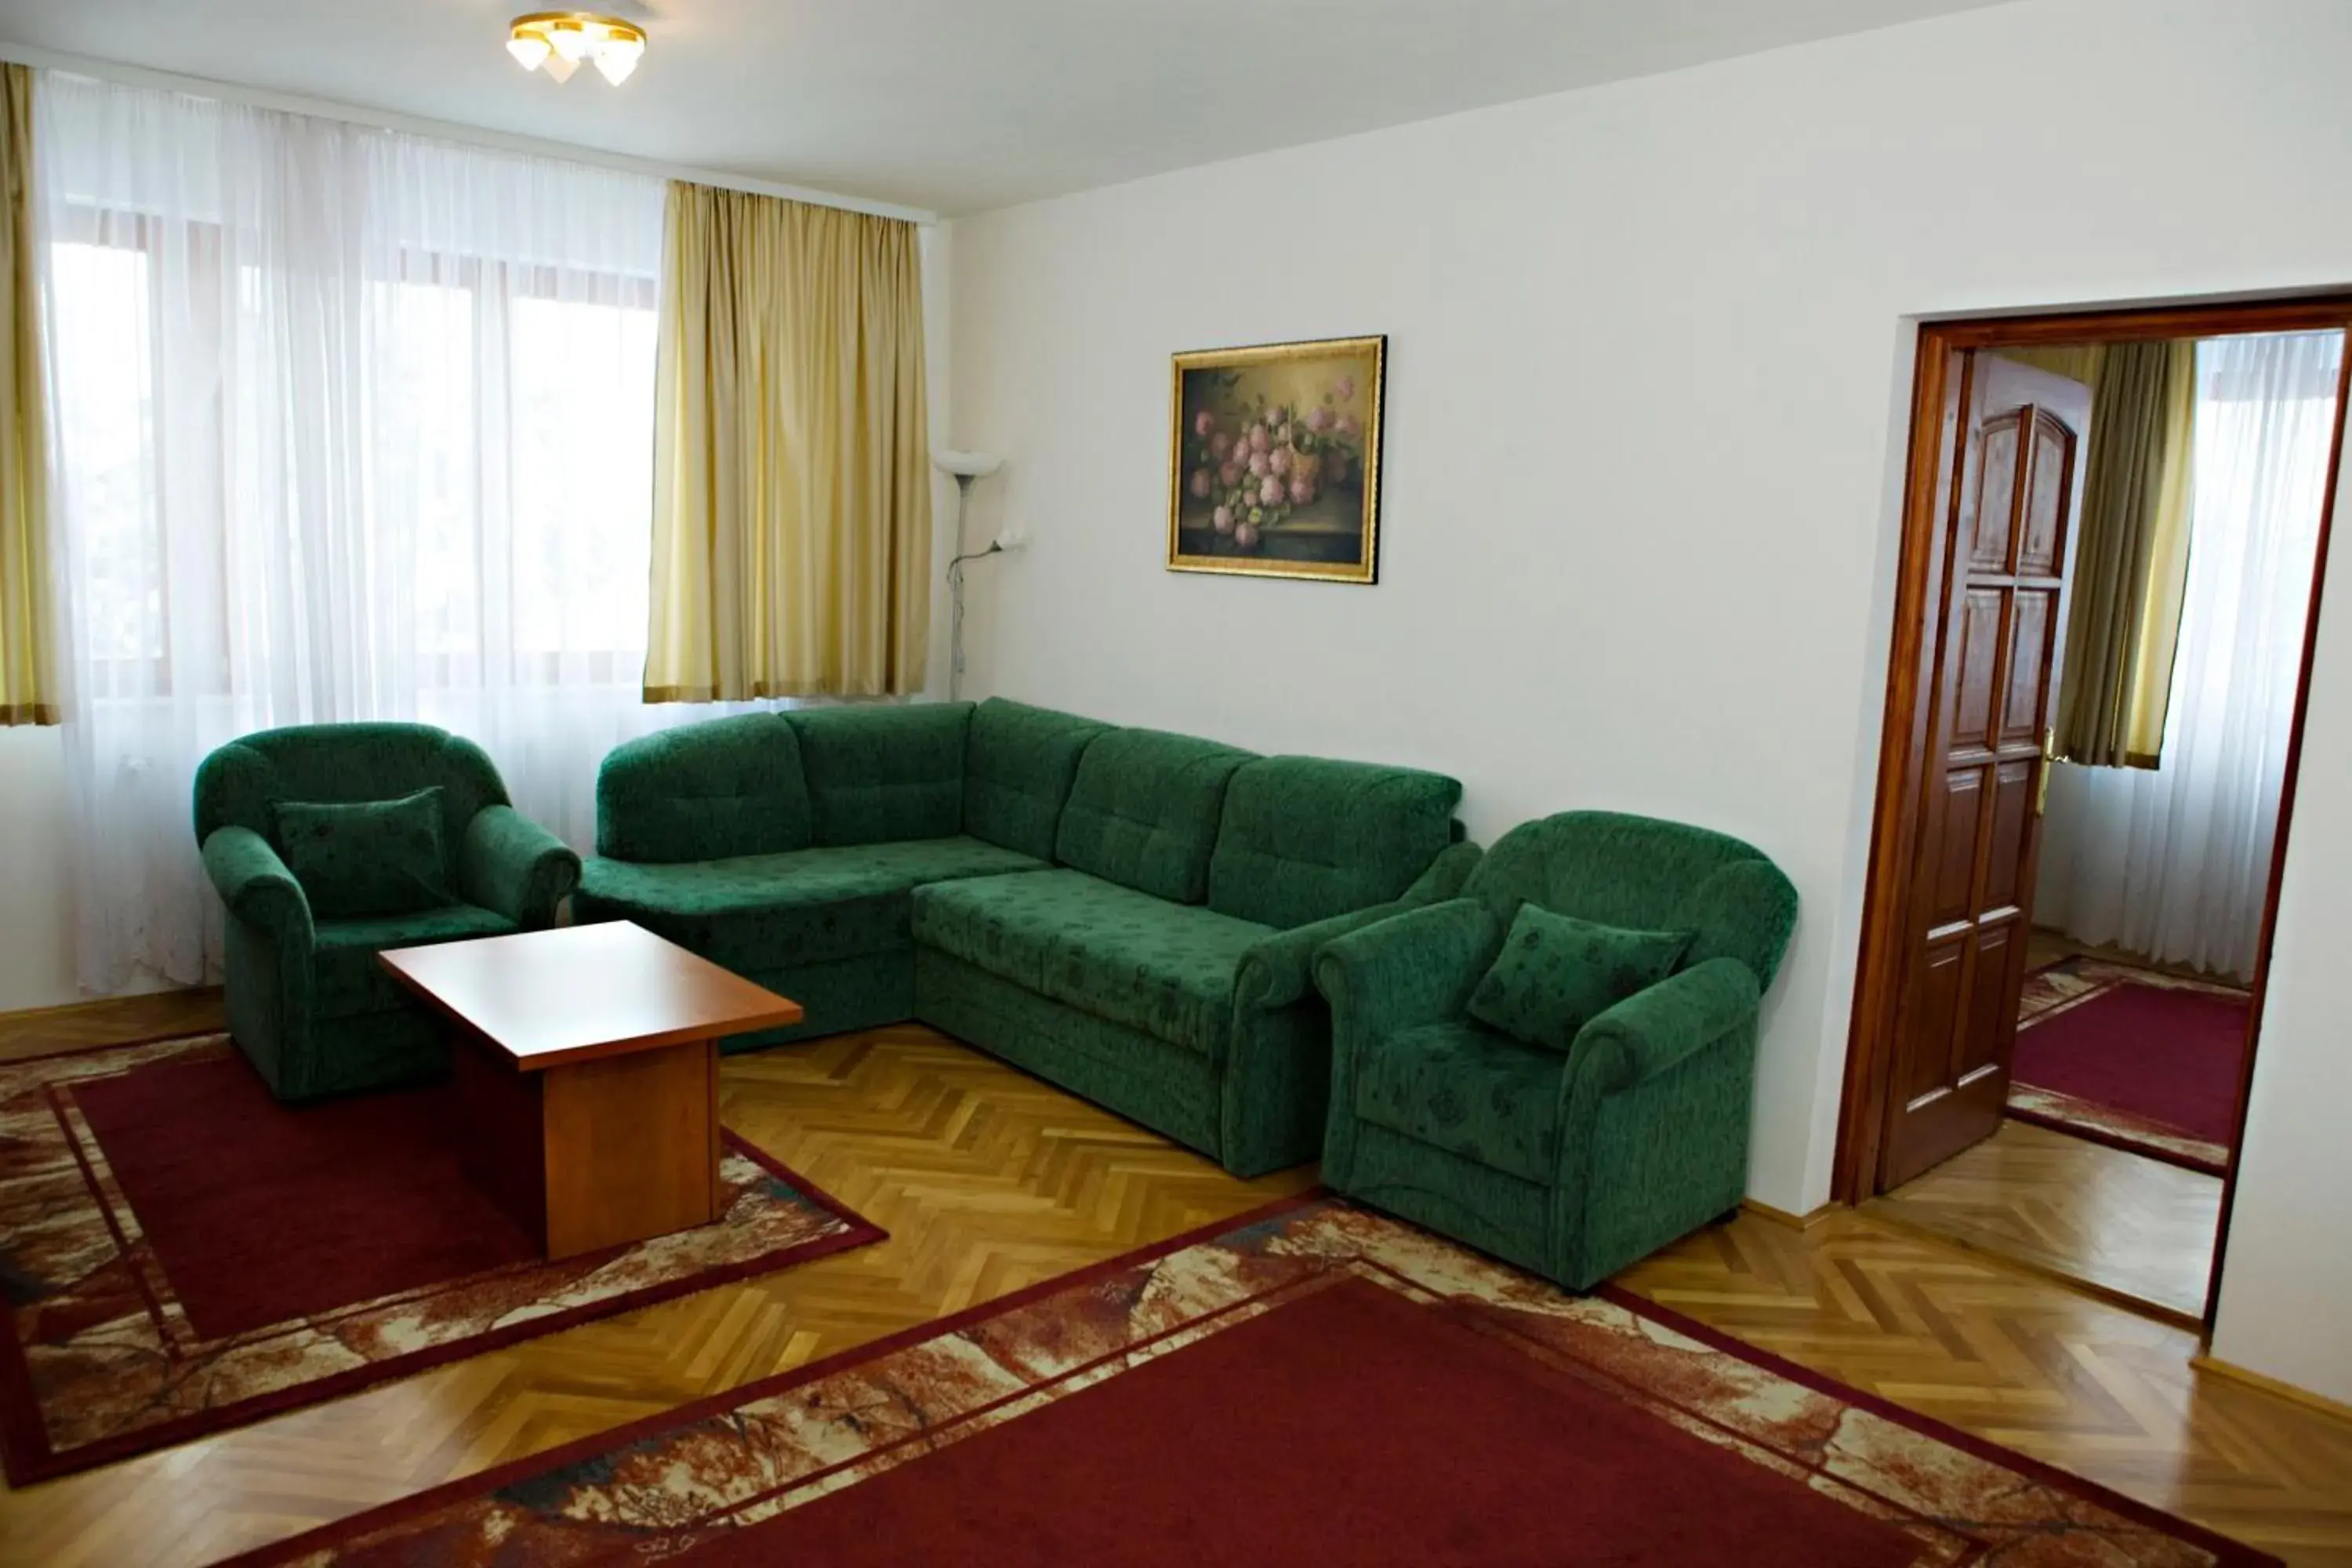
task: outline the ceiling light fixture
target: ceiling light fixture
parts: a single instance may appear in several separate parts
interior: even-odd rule
[[[618,86],[632,73],[646,47],[646,35],[637,26],[613,16],[577,11],[531,13],[513,19],[506,49],[527,70],[545,69],[558,82],[567,80],[582,62],[591,60],[610,83]]]

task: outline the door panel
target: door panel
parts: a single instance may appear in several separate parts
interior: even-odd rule
[[[2004,984],[2013,948],[2021,946],[2015,926],[2004,924],[1980,932],[1976,937],[1965,1027],[1958,1032],[1958,1049],[1953,1064],[1955,1083],[1964,1090],[1990,1072],[1998,1072],[2005,1083],[2008,1053],[2013,1033],[2016,999]]]
[[[1959,1016],[1960,984],[1964,969],[1962,944],[1948,939],[1925,954],[1916,991],[1907,998],[1898,1035],[1909,1047],[1897,1057],[1897,1103],[1908,1108],[1927,1104],[1945,1093],[1950,1075],[1942,1049],[1954,1037]]]
[[[1981,454],[1977,464],[1980,477],[1976,520],[1968,536],[1972,539],[1968,565],[1972,572],[2004,572],[2009,562],[2019,442],[2019,428],[2023,410],[2016,410],[2004,418],[1985,423],[1977,434]]]
[[[1941,810],[1940,844],[1929,910],[1930,930],[1937,930],[1967,920],[1977,859],[1984,770],[1977,766],[1948,774]]]
[[[2006,1100],[2039,838],[2037,802],[2063,625],[2063,570],[2080,491],[2092,397],[2084,384],[1978,353],[1965,356],[1962,439],[1954,444],[1953,503],[1935,616],[1925,801],[1914,858],[1894,1081],[1880,1152],[1880,1187],[1899,1184],[1996,1130]]]
[[[2001,625],[2007,593],[1996,588],[1969,591],[1962,602],[1960,625],[1958,635],[1960,674],[1952,729],[1954,744],[1991,743],[1996,690],[1993,679],[2000,658]]]
[[[2018,908],[2025,901],[2021,883],[2036,776],[2036,763],[2012,761],[1998,764],[1990,815],[1990,824],[1985,878],[1977,900],[1980,921],[1998,917],[2002,910]]]
[[[2065,531],[2072,514],[2067,503],[2074,483],[2073,463],[2078,448],[2063,422],[2041,412],[2036,424],[2032,481],[2021,538],[2017,570],[2022,574],[2056,575],[2064,560]]]
[[[2050,657],[2057,595],[2053,590],[2020,589],[2014,593],[2000,724],[1996,739],[2004,749],[2037,742],[2043,725],[2043,677]]]

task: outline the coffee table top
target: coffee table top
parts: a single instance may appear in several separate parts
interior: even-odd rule
[[[378,959],[394,977],[496,1047],[522,1071],[801,1022],[801,1005],[776,994],[629,921],[612,921],[383,951]]]

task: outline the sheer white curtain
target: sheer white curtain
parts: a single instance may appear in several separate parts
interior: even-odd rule
[[[74,780],[79,980],[88,990],[116,990],[142,970],[181,983],[203,979],[217,952],[217,913],[193,843],[188,805],[194,767],[215,744],[257,727],[328,721],[418,719],[466,733],[490,751],[520,808],[578,844],[593,837],[595,763],[621,738],[696,712],[644,709],[638,695],[646,614],[655,320],[664,190],[658,180],[47,72],[37,89],[37,195],[55,390],[55,494],[68,616],[68,743]]]
[[[2341,332],[2222,338],[2199,343],[2190,560],[2162,766],[2154,771],[2059,767],[2053,777],[2035,919],[2082,939],[2252,980],[2275,834],[2333,430]]]

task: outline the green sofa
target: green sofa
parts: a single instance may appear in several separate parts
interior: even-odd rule
[[[1318,955],[1315,978],[1333,1008],[1333,1074],[1322,1174],[1328,1185],[1580,1289],[1734,1208],[1744,1194],[1759,996],[1771,982],[1793,927],[1797,897],[1786,876],[1748,844],[1696,827],[1612,813],[1571,812],[1520,826],[1503,837],[1467,878],[1460,896],[1333,940]],[[1675,973],[1591,1018],[1565,1054],[1517,1041],[1468,1017],[1465,1007],[1522,901],[1608,925],[1696,933]]]
[[[446,1072],[448,1046],[441,1026],[411,1002],[375,961],[382,949],[544,928],[578,879],[581,859],[550,833],[514,812],[496,769],[475,744],[434,727],[394,722],[295,726],[249,734],[214,751],[198,767],[194,788],[194,827],[205,867],[225,906],[226,1002],[233,1037],[278,1098],[291,1102],[421,1081]],[[431,787],[439,788],[441,868],[452,902],[392,915],[321,917],[281,855],[279,807],[289,803],[349,804],[393,800]]]
[[[1251,753],[1187,736],[1126,729],[994,698],[985,702],[813,709],[722,720],[663,731],[615,749],[599,774],[598,854],[586,861],[574,907],[579,920],[629,919],[803,1003],[802,1025],[728,1043],[731,1050],[912,1019],[928,1022],[1253,1175],[1313,1158],[1320,1145],[1328,1083],[1328,1015],[1310,979],[1313,952],[1333,935],[1454,893],[1477,857],[1454,820],[1459,784],[1417,770]]]

